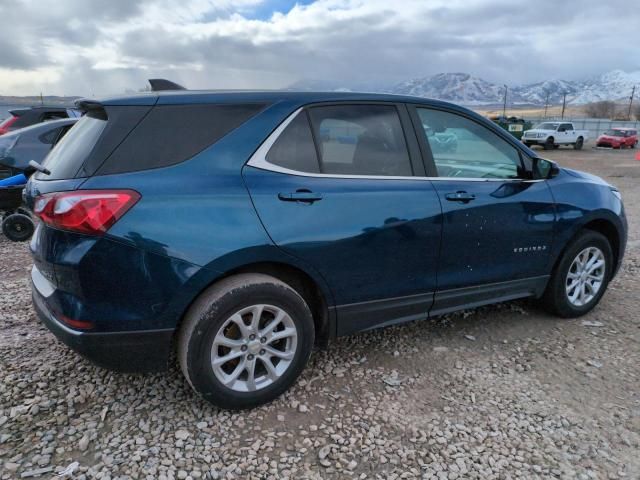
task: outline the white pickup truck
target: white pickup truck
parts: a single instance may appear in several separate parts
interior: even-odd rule
[[[535,126],[533,129],[527,130],[523,133],[522,140],[527,146],[538,145],[542,145],[546,151],[557,148],[561,145],[573,145],[574,149],[580,150],[585,142],[588,138],[588,131],[584,130],[575,130],[572,122],[544,122]]]

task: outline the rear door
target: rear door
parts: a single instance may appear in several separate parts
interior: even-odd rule
[[[405,107],[401,105],[377,103],[373,104],[339,104],[315,106],[295,112],[268,138],[244,168],[243,174],[258,213],[272,240],[287,253],[300,259],[320,273],[332,288],[337,312],[338,335],[405,320],[425,318],[432,303],[441,233],[441,207],[432,183],[425,178],[416,138]]]
[[[555,214],[554,201],[545,180],[530,180],[525,170],[526,162],[517,148],[490,128],[471,118],[456,112],[417,106],[410,108],[428,160],[427,168],[435,170],[433,182],[442,204],[443,212],[442,248],[438,269],[438,284],[432,314],[441,314],[459,308],[527,296],[538,292],[544,287],[549,269]],[[456,138],[456,148],[450,151],[431,147],[437,144],[436,135],[450,135]]]

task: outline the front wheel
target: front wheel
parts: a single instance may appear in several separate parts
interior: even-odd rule
[[[311,312],[305,300],[293,289],[279,280],[263,274],[240,274],[222,280],[203,293],[186,314],[178,339],[178,358],[184,375],[193,389],[212,404],[222,408],[238,410],[255,407],[273,400],[289,388],[298,377],[309,359],[314,342],[314,325]]]
[[[613,255],[611,246],[605,236],[595,231],[585,230],[565,251],[552,276],[543,297],[543,303],[551,312],[563,317],[570,318],[586,314],[596,306],[602,297],[610,279],[613,266]]]

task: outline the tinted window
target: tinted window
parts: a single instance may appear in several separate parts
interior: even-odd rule
[[[51,171],[50,175],[38,174],[38,178],[42,180],[51,180],[73,178],[95,145],[107,123],[105,116],[88,114],[82,118],[75,124],[74,128],[57,143],[46,158],[44,165],[47,169]]]
[[[264,108],[265,104],[246,104],[224,105],[200,104],[196,105],[165,105],[154,107],[125,139],[98,170],[98,175],[135,171],[174,165],[192,157],[220,139]]]
[[[44,133],[38,137],[41,142],[49,145],[53,144],[56,139],[61,131],[62,127],[59,127]]]
[[[310,108],[309,112],[320,156],[320,172],[328,174],[370,175],[381,176],[412,176],[412,171],[409,156],[398,113],[394,106],[384,105],[342,105]]]
[[[278,138],[269,151],[266,157],[268,162],[285,168],[302,172],[315,173],[319,173],[319,165],[311,131],[306,113],[302,112],[289,124]]]
[[[462,116],[442,111],[423,108],[417,108],[418,114],[425,134],[433,155],[439,177],[477,178],[517,178],[521,164],[520,156],[516,148],[490,130],[478,123]]]

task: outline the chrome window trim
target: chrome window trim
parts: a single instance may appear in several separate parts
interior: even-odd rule
[[[522,182],[531,183],[544,181],[545,179],[526,180],[521,179],[468,178],[458,177],[437,177],[415,176],[394,176],[372,175],[329,174],[305,172],[290,169],[273,164],[267,161],[266,156],[273,145],[282,133],[293,120],[303,111],[304,107],[300,107],[286,118],[264,141],[249,159],[246,165],[263,170],[298,176],[320,178],[360,179],[383,180],[444,181],[487,182]]]

